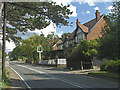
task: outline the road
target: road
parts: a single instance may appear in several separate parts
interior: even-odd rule
[[[84,89],[87,90],[89,88],[118,88],[118,83],[107,80],[95,78],[79,74],[72,74],[67,71],[61,71],[57,69],[53,69],[49,67],[44,66],[40,66],[39,64],[39,66],[23,64],[22,63],[10,62],[10,67],[11,67],[22,77],[28,88],[32,89],[33,88],[80,88],[84,90]]]

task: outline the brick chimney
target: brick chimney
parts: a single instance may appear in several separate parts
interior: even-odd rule
[[[80,24],[81,22],[80,23],[79,19],[77,19],[76,25]]]
[[[99,10],[96,10],[96,14],[95,12],[96,17],[96,21],[98,21],[100,18],[100,14]]]

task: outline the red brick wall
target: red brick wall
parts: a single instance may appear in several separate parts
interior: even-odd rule
[[[100,34],[102,30],[100,29],[105,26],[106,21],[105,21],[103,17],[101,20],[94,28],[87,36],[87,40],[98,39],[96,38],[101,37],[101,34]]]

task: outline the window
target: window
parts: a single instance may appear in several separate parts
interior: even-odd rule
[[[83,40],[83,33],[81,31],[81,40]]]
[[[75,37],[75,40],[77,44],[77,37]]]
[[[66,47],[68,47],[68,40],[67,43]]]

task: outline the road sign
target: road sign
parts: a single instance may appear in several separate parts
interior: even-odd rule
[[[41,61],[41,59],[42,47],[43,46],[39,45],[37,47],[37,52],[39,52],[39,58]]]
[[[43,46],[39,45],[37,47],[37,52],[42,52],[42,47]]]

